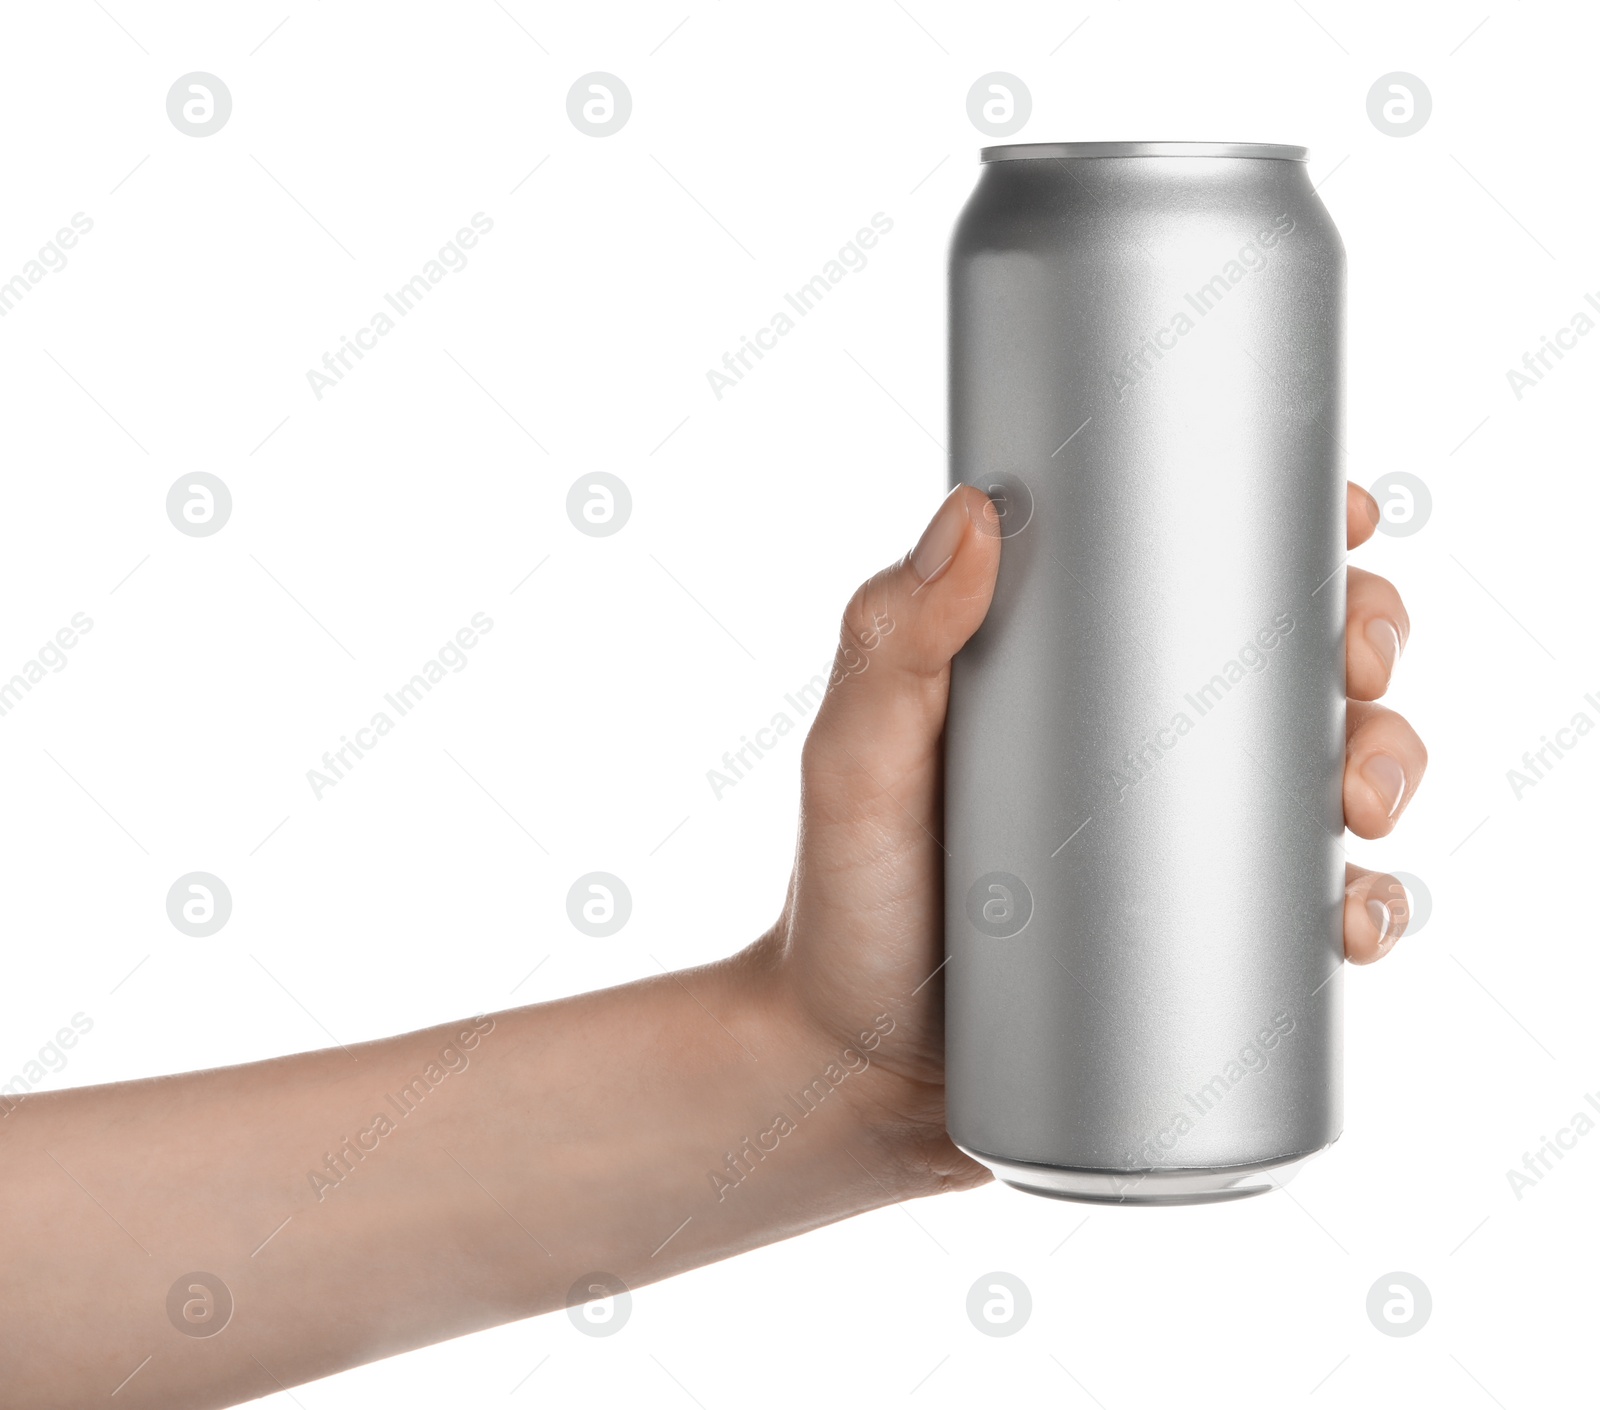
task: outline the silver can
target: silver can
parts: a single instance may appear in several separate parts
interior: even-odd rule
[[[1038,1194],[1101,1202],[1173,1204],[1234,1198],[1277,1187],[1342,1129],[1342,992],[1345,481],[1341,447],[1344,256],[1341,240],[1309,181],[1302,147],[1140,142],[991,147],[954,235],[950,279],[951,480],[987,491],[998,508],[1003,557],[991,613],[954,664],[946,741],[947,1123],[954,1141],[1012,1185]]]

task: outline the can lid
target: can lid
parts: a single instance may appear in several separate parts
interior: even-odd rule
[[[981,163],[1033,159],[1175,157],[1265,159],[1305,162],[1308,149],[1300,146],[1253,143],[1173,141],[1034,143],[981,148]]]

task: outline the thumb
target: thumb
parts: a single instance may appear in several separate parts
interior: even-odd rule
[[[933,765],[947,707],[950,661],[985,619],[993,594],[1001,553],[999,522],[993,505],[981,491],[961,484],[945,499],[910,554],[861,585],[847,606],[828,690],[806,745],[807,769],[847,775],[870,772],[861,785],[870,788]]]

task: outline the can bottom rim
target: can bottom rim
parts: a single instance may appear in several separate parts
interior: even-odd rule
[[[990,1168],[1002,1182],[1026,1193],[1069,1201],[1137,1206],[1183,1205],[1237,1200],[1284,1187],[1305,1164],[1327,1147],[1261,1162],[1224,1167],[1135,1170],[1116,1170],[1057,1166],[997,1157],[960,1145],[964,1153]]]

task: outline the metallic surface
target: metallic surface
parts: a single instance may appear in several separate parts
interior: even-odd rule
[[[1159,143],[992,148],[953,238],[950,295],[951,475],[996,499],[1004,542],[997,594],[987,621],[954,663],[946,748],[947,1120],[953,1140],[1017,1187],[1065,1198],[1157,1204],[1228,1198],[1272,1187],[1341,1132],[1344,677],[1343,247],[1295,148]]]
[[[1277,1159],[1249,1165],[1143,1172],[1085,1170],[984,1157],[985,1161],[1001,1180],[1017,1189],[1047,1197],[1093,1203],[1163,1205],[1211,1202],[1245,1197],[1285,1186],[1310,1156],[1284,1163]]]
[[[1272,144],[1142,141],[1136,142],[1040,143],[996,146],[982,149],[981,158],[986,163],[995,161],[1064,158],[1183,157],[1198,158],[1232,157],[1305,161],[1307,154],[1305,147]]]

